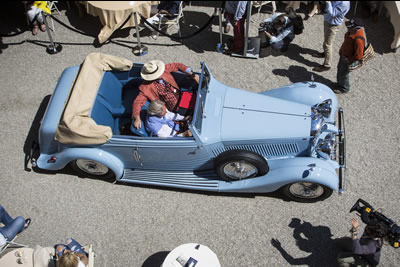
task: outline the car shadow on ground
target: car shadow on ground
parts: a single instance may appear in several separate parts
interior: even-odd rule
[[[119,185],[128,186],[151,189],[158,190],[164,190],[184,193],[202,195],[208,196],[229,197],[246,198],[267,197],[281,200],[285,202],[296,202],[284,196],[279,190],[273,192],[265,193],[253,193],[239,192],[241,193],[235,192],[224,192],[204,191],[187,189],[170,187],[155,185],[149,185],[139,184],[127,182],[119,182],[119,181],[115,184]]]
[[[296,265],[335,267],[337,266],[336,262],[336,258],[338,251],[335,244],[335,239],[332,239],[332,236],[330,228],[326,226],[314,226],[310,223],[305,221],[301,222],[301,220],[297,218],[292,218],[292,219],[288,226],[293,229],[293,234],[297,247],[302,251],[311,254],[305,257],[295,258],[286,251],[278,239],[272,238],[270,242],[277,249],[281,255],[291,266]]]
[[[25,171],[31,171],[31,170],[28,166],[30,161],[32,157],[36,157],[39,155],[37,150],[39,142],[39,130],[41,122],[51,97],[51,95],[48,95],[44,97],[44,98],[41,102],[35,116],[30,128],[23,147],[23,151],[25,155],[24,166]]]

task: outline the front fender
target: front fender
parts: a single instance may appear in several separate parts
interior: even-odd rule
[[[321,83],[315,82],[300,82],[279,88],[273,89],[266,91],[260,93],[265,95],[298,103],[301,103],[309,106],[313,106],[322,102],[325,100],[330,99],[332,100],[332,111],[330,116],[328,122],[335,122],[335,115],[338,105],[337,97],[333,91],[327,86]]]
[[[103,150],[95,148],[67,148],[61,152],[53,154],[41,154],[37,161],[37,166],[42,169],[51,170],[59,170],[65,167],[69,163],[74,160],[79,159],[84,159],[96,161],[105,165],[111,169],[115,173],[116,179],[120,179],[123,175],[124,169],[124,165],[121,160],[112,154],[108,153]],[[49,159],[55,156],[55,161]]]
[[[337,164],[333,164],[325,160],[314,158],[293,158],[289,159],[268,160],[270,170],[266,175],[246,180],[231,182],[220,182],[219,192],[246,192],[253,193],[272,192],[277,190],[283,186],[291,183],[300,182],[310,182],[324,185],[334,190],[338,190],[339,180],[336,170]]]

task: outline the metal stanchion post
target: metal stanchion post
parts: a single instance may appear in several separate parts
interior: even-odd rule
[[[222,53],[223,49],[222,32],[222,9],[220,8],[218,8],[219,22],[219,29],[220,41],[217,45],[217,51],[218,53]]]
[[[49,54],[56,54],[62,51],[62,46],[61,45],[54,42],[52,37],[50,33],[50,29],[48,25],[47,19],[47,15],[45,12],[41,12],[45,26],[46,26],[46,28],[50,42],[50,45],[46,48],[46,52]]]
[[[250,1],[248,1],[246,9],[247,9],[247,16],[245,30],[245,38],[244,42],[243,57],[245,57],[247,56],[248,40],[249,31],[250,21],[252,5],[252,2]]]
[[[245,28],[244,45],[243,53],[232,53],[231,56],[240,57],[251,58],[255,59],[259,57],[260,42],[260,38],[258,37],[250,37],[249,39],[249,34],[250,20],[251,14],[252,2],[248,1],[246,9],[247,9],[247,15]]]
[[[148,53],[148,49],[146,46],[142,45],[141,46],[140,37],[138,23],[137,17],[137,13],[135,12],[133,12],[134,19],[135,21],[135,25],[137,41],[138,45],[134,47],[132,51],[134,55],[139,56],[143,56],[147,54]]]

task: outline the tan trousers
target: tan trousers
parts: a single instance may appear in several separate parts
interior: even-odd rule
[[[325,55],[325,59],[323,65],[326,67],[331,67],[332,57],[332,47],[334,39],[336,34],[339,30],[340,25],[336,26],[337,25],[332,25],[324,21],[324,39],[323,48]]]

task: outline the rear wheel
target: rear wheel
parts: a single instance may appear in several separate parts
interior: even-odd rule
[[[298,182],[296,183],[288,184],[281,189],[282,193],[287,197],[292,200],[299,202],[304,202],[308,203],[320,201],[325,199],[331,196],[333,190],[323,185],[317,183],[307,182]]]
[[[111,180],[115,179],[115,175],[113,171],[105,165],[96,161],[84,159],[79,159],[72,161],[70,164],[72,169],[76,171],[79,174],[86,177],[107,180]]]

